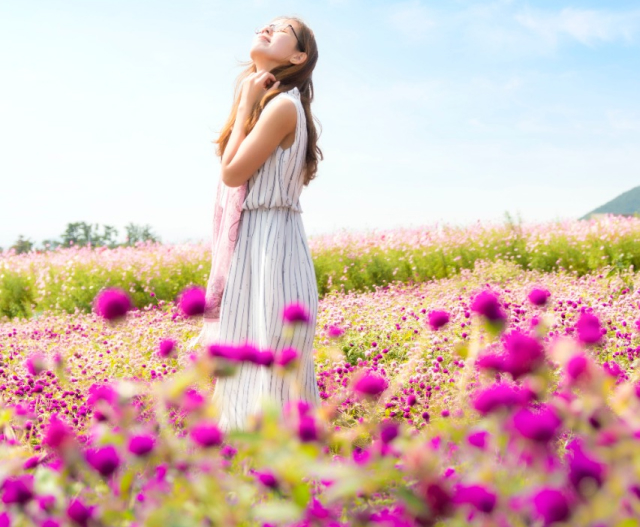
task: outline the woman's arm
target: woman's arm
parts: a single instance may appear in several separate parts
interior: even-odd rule
[[[268,74],[258,75],[254,78],[248,79],[250,83],[243,87],[243,92],[233,128],[221,160],[221,177],[224,184],[230,187],[238,187],[245,183],[269,157],[286,136],[296,129],[297,111],[295,104],[287,98],[280,98],[271,100],[263,110],[258,120],[248,136],[244,134],[244,123],[248,117],[253,100],[265,92],[264,85]]]

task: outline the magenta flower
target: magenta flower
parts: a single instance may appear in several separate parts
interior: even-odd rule
[[[505,368],[512,376],[516,380],[520,377],[534,371],[543,363],[544,357],[544,351],[540,342],[533,338],[519,331],[515,330],[508,334],[505,338],[504,346],[507,353],[506,359]]]
[[[463,503],[469,504],[481,512],[490,513],[494,510],[497,500],[497,494],[480,485],[471,485],[467,486],[463,485],[458,485],[455,490],[455,493],[453,499],[454,503],[465,504]]]
[[[195,389],[191,388],[185,391],[182,398],[181,405],[182,410],[187,413],[190,413],[202,407],[205,403],[205,399],[203,395]]]
[[[550,296],[550,292],[548,290],[540,288],[533,288],[530,292],[528,296],[529,301],[533,304],[537,306],[544,306],[547,302]]]
[[[23,506],[34,498],[33,485],[33,475],[20,475],[22,476],[8,477],[3,483],[1,488],[2,494],[2,502],[7,505],[14,504]]]
[[[377,397],[388,388],[388,383],[386,379],[380,376],[373,374],[365,374],[356,381],[353,388],[356,393],[366,397]]]
[[[467,437],[467,442],[471,445],[482,450],[484,450],[486,447],[489,434],[487,431],[479,431],[469,434]]]
[[[40,527],[61,527],[61,525],[58,521],[51,518],[46,518],[40,525]],[[1,523],[0,522],[0,527],[1,527]]]
[[[88,393],[87,404],[93,407],[98,401],[103,400],[110,405],[114,405],[118,402],[119,396],[117,392],[111,384],[100,384],[94,383],[89,388]]]
[[[86,451],[85,456],[86,461],[90,466],[104,477],[108,478],[110,476],[115,472],[120,465],[121,460],[116,449],[113,445],[107,445],[103,447],[93,448]]]
[[[428,315],[428,324],[432,330],[436,331],[445,326],[450,320],[450,316],[448,312],[433,310]]]
[[[159,349],[158,354],[161,358],[166,358],[172,356],[174,351],[176,347],[176,341],[172,339],[162,339],[159,345]]]
[[[334,339],[337,338],[341,337],[344,333],[344,329],[341,328],[335,325],[331,325],[327,330],[327,333],[329,337]]]
[[[588,369],[589,367],[589,361],[584,354],[576,354],[569,359],[566,365],[566,374],[569,380],[574,382],[582,378],[587,378],[589,375]]]
[[[275,363],[283,368],[292,367],[295,363],[298,358],[298,353],[295,349],[291,348],[286,348],[279,352],[275,359]]]
[[[305,324],[310,322],[310,315],[307,309],[302,303],[295,303],[288,304],[284,309],[283,314],[283,318],[284,322],[295,324],[296,323],[305,323]]]
[[[532,411],[526,408],[522,408],[515,413],[513,417],[513,423],[514,427],[519,434],[526,438],[536,442],[545,443],[551,440],[557,433],[562,423],[560,419],[553,408],[547,405],[543,405],[538,411]]]
[[[42,443],[47,446],[53,449],[58,449],[70,443],[74,440],[74,434],[71,428],[63,421],[58,418],[57,414],[53,414],[50,420]]]
[[[69,519],[81,527],[86,527],[93,514],[94,507],[88,507],[83,504],[79,499],[73,499],[69,505],[66,512]]]
[[[485,290],[476,295],[471,304],[471,310],[477,313],[492,322],[496,323],[506,321],[506,315],[501,307],[497,296],[492,292]]]
[[[380,438],[383,443],[387,444],[394,440],[399,434],[399,423],[395,421],[389,420],[384,420],[380,425]]]
[[[577,439],[573,439],[567,446],[569,462],[569,480],[576,490],[580,493],[583,489],[582,484],[584,480],[591,480],[599,488],[603,485],[606,466],[589,456],[584,452],[581,442]]]
[[[242,345],[237,348],[237,361],[243,362],[256,363],[260,350],[256,347],[252,345],[247,343],[247,344]]]
[[[299,422],[298,427],[298,436],[302,442],[307,442],[316,441],[319,435],[318,432],[318,428],[315,419],[310,415],[302,415]]]
[[[568,520],[571,514],[569,501],[564,493],[560,490],[548,487],[540,490],[533,497],[533,504],[538,515],[542,517],[545,527],[557,522],[562,522]]]
[[[180,309],[185,316],[191,317],[203,314],[205,310],[206,302],[204,289],[198,286],[193,286],[183,290],[179,297],[178,301]]]
[[[39,375],[46,370],[46,361],[44,355],[40,353],[36,352],[29,355],[25,362],[25,367],[29,373],[35,377]]]
[[[129,452],[137,456],[144,456],[150,453],[154,449],[155,445],[155,438],[151,435],[146,435],[136,435],[131,437],[128,444],[128,448]]]
[[[277,479],[273,473],[269,471],[254,471],[254,476],[255,474],[257,480],[264,486],[268,488],[275,489],[279,486]]]
[[[95,312],[104,319],[111,321],[123,318],[132,307],[131,301],[126,292],[118,288],[108,288],[99,293],[94,302]]]
[[[269,350],[264,350],[259,352],[258,352],[256,356],[255,363],[262,366],[269,367],[273,365],[275,360],[275,356],[273,352]]]
[[[602,339],[602,333],[599,319],[594,315],[586,312],[581,314],[576,326],[579,341],[585,344],[596,344]]]
[[[191,430],[190,435],[192,440],[201,447],[207,448],[222,445],[223,434],[216,424],[212,422],[203,421],[195,425]]]
[[[231,361],[235,361],[239,360],[238,355],[238,350],[235,346],[231,345],[217,344],[213,344],[208,347],[208,351],[210,356],[216,358],[222,358]]]
[[[514,385],[504,384],[494,384],[486,388],[477,392],[472,403],[473,407],[483,416],[502,409],[508,409],[524,405],[530,400],[531,394],[525,390]]]

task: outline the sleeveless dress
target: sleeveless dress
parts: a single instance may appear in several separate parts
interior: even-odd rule
[[[291,147],[285,150],[279,146],[249,180],[238,227],[238,235],[221,304],[219,342],[234,344],[250,343],[261,349],[267,348],[276,352],[288,347],[294,347],[299,353],[298,367],[284,377],[274,369],[243,362],[234,376],[218,378],[214,389],[213,400],[219,410],[219,427],[224,430],[246,428],[248,417],[259,412],[264,398],[269,398],[284,407],[289,400],[305,400],[312,406],[319,406],[320,400],[314,367],[313,346],[318,306],[318,296],[315,272],[301,216],[300,195],[303,189],[303,171],[307,142],[306,119],[298,88],[287,91],[274,97],[288,97],[295,103],[297,110],[295,139]],[[309,324],[297,324],[293,332],[285,330],[282,316],[285,306],[294,302],[302,303],[309,310]]]

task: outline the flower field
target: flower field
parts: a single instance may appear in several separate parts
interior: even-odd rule
[[[567,270],[583,275],[607,267],[615,271],[640,268],[640,218],[604,217],[587,221],[522,225],[507,223],[503,225],[482,224],[461,228],[435,226],[355,234],[346,232],[311,238],[310,243],[320,296],[333,292],[367,291],[396,282],[421,282],[450,277],[465,269],[473,269],[477,261],[512,261],[525,270],[552,272]],[[61,249],[49,252],[15,255],[11,251],[0,253],[0,317],[24,317],[51,311],[73,313],[77,310],[88,313],[96,293],[105,286],[120,287],[129,293],[136,308],[156,304],[161,300],[172,301],[181,290],[191,284],[205,286],[210,266],[210,249],[206,244],[169,246],[156,244],[138,244],[138,247]]]
[[[636,220],[606,220],[565,226],[564,230],[521,228],[528,265],[502,253],[475,258],[440,277],[390,283],[370,281],[365,287],[329,288],[321,298],[314,349],[322,407],[293,404],[282,413],[268,405],[249,431],[224,433],[216,425],[215,409],[209,404],[216,376],[231,375],[239,362],[247,360],[289,376],[297,364],[294,350],[287,357],[247,345],[188,349],[188,342],[200,332],[197,303],[178,294],[208,271],[204,248],[148,246],[100,253],[84,249],[2,258],[4,275],[33,281],[31,318],[5,318],[0,324],[0,482],[0,525],[36,525],[325,526],[632,526],[640,516],[640,386],[637,369],[640,352],[640,279],[633,273]],[[388,254],[440,250],[450,259],[490,239],[489,231],[441,234],[429,240],[417,231],[396,231],[377,238],[351,239],[346,235],[313,240],[316,266],[332,253],[346,284],[355,271],[345,270],[345,259],[363,270],[370,254]],[[282,314],[290,325],[305,323],[303,305]],[[541,246],[557,260],[547,269],[532,259]],[[123,293],[93,299],[104,286],[123,286]],[[583,269],[565,263],[577,258],[583,250]],[[496,227],[494,244],[509,244]],[[568,259],[557,264],[560,252]]]

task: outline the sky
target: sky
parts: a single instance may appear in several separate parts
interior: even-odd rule
[[[308,237],[333,232],[502,221],[506,212],[528,223],[577,218],[640,183],[640,3],[620,0],[567,2],[556,0],[437,1],[417,0],[181,0],[0,0],[0,247],[9,247],[21,234],[36,242],[61,236],[69,222],[81,221],[116,226],[122,239],[126,223],[149,224],[165,243],[209,241],[220,164],[213,144],[228,115],[240,61],[248,60],[255,29],[279,15],[299,16],[314,30],[320,55],[313,77],[316,95],[311,109],[321,125],[319,144],[324,156],[315,179],[302,193],[303,220]]]

